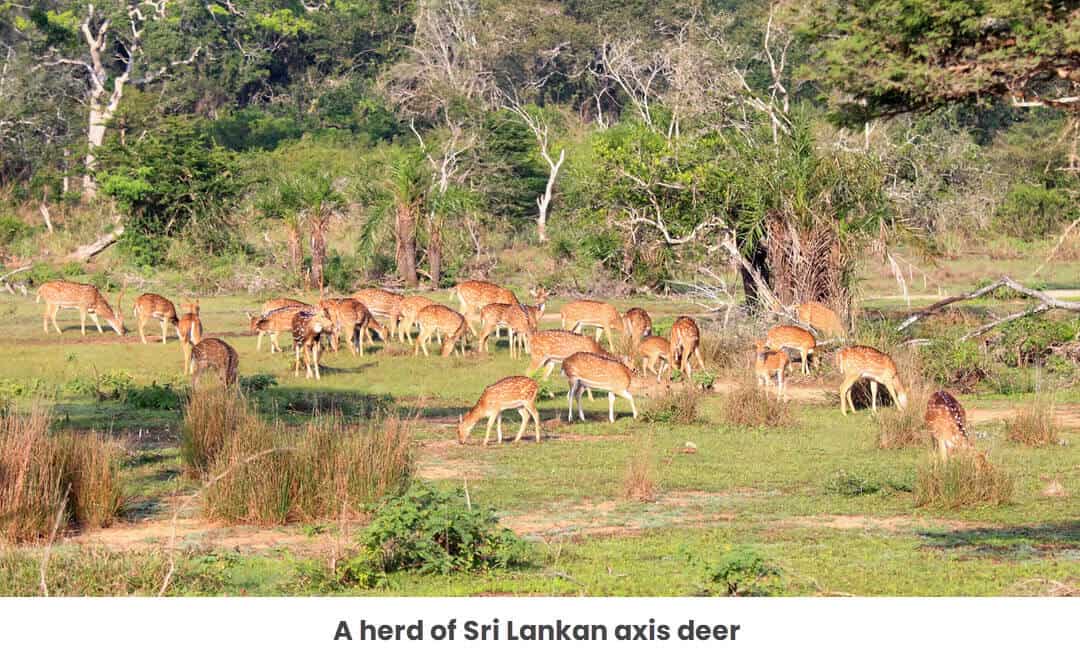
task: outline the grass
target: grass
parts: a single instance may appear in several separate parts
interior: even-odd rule
[[[915,492],[915,506],[933,506],[952,509],[982,505],[999,506],[1010,501],[1014,491],[1014,483],[1009,474],[996,467],[980,453],[962,450],[943,461],[934,456],[920,467]]]
[[[343,585],[330,570],[324,553],[338,536],[338,508],[319,520],[295,513],[283,527],[223,527],[205,523],[201,494],[180,519],[194,522],[194,531],[184,530],[171,594],[392,594],[425,595],[494,594],[682,595],[700,593],[710,567],[726,548],[747,546],[783,571],[783,583],[774,594],[967,595],[1030,593],[1016,586],[1027,580],[1068,581],[1075,573],[1080,540],[1080,450],[1075,430],[1063,428],[1058,436],[1069,445],[1038,448],[1007,446],[1000,421],[974,425],[980,448],[992,447],[994,464],[1009,473],[1015,487],[1010,502],[950,508],[930,504],[914,510],[918,468],[926,453],[916,448],[878,449],[878,420],[866,410],[843,418],[834,404],[800,403],[788,427],[734,425],[728,420],[729,394],[699,393],[694,421],[649,424],[631,419],[626,403],[617,403],[617,422],[607,423],[607,400],[585,401],[587,422],[565,423],[565,381],[556,371],[550,381],[554,393],[539,402],[545,439],[485,448],[450,445],[456,419],[492,381],[524,371],[524,363],[510,360],[504,347],[486,358],[447,359],[385,354],[377,343],[364,358],[327,353],[322,383],[293,377],[288,356],[254,351],[254,339],[244,334],[243,311],[257,305],[256,297],[203,298],[206,331],[223,337],[241,353],[240,376],[256,378],[246,388],[253,412],[276,429],[302,434],[317,415],[340,412],[341,427],[362,430],[376,413],[411,418],[419,476],[448,491],[466,486],[473,502],[495,508],[502,521],[537,544],[538,555],[530,568],[479,575],[421,576],[411,572],[390,573],[385,588],[370,590]],[[68,321],[63,339],[40,333],[40,305],[0,295],[0,304],[13,310],[0,324],[5,362],[0,380],[32,389],[12,398],[12,408],[25,413],[36,392],[52,396],[57,431],[94,429],[123,435],[132,451],[120,468],[121,492],[127,498],[119,518],[130,528],[170,522],[176,502],[197,493],[201,483],[183,474],[181,451],[184,411],[147,401],[136,404],[57,390],[72,379],[123,370],[134,387],[184,386],[178,344],[148,345],[94,333],[84,342]],[[107,555],[90,546],[66,541],[55,546],[48,579],[53,594],[155,594],[168,537],[152,537]],[[0,593],[38,594],[39,549],[29,544],[0,553]],[[627,473],[645,442],[651,454],[654,501],[623,501]],[[1001,408],[1007,398],[964,395],[965,408]],[[1044,477],[1059,479],[1068,496],[1044,498]],[[262,534],[287,538],[289,546],[246,545]],[[1064,391],[1055,396],[1062,411],[1080,400],[1080,393]],[[799,380],[828,389],[836,377],[823,374]],[[857,530],[836,525],[837,517],[850,517]]]
[[[758,386],[752,378],[746,378],[722,399],[722,418],[724,422],[732,425],[746,427],[789,427],[795,424],[795,410],[791,403],[776,398],[774,394],[762,387]]]
[[[1061,439],[1053,402],[1039,396],[1035,400],[1018,409],[1015,416],[1006,423],[1006,435],[1008,440],[1022,446],[1032,448],[1055,446],[1061,444]]]
[[[652,452],[645,446],[641,446],[637,452],[629,459],[624,473],[622,495],[623,499],[635,502],[650,502],[655,501],[658,491],[658,486]]]

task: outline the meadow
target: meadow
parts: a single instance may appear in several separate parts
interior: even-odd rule
[[[1067,387],[1054,393],[1060,440],[1042,448],[1021,447],[1006,436],[1006,421],[1035,395],[963,394],[976,444],[1013,482],[1012,498],[1002,504],[955,509],[914,506],[918,469],[930,458],[929,437],[905,449],[878,448],[879,417],[867,410],[841,417],[831,354],[809,377],[792,373],[791,423],[776,427],[731,425],[724,397],[750,372],[748,364],[709,369],[708,390],[677,394],[697,407],[692,419],[671,419],[656,408],[670,391],[685,391],[685,383],[634,382],[644,418],[634,421],[625,402],[616,401],[617,422],[608,424],[606,395],[585,403],[587,422],[566,421],[566,381],[557,371],[541,388],[542,441],[479,445],[483,423],[464,447],[456,441],[456,423],[488,383],[525,370],[526,360],[512,360],[502,340],[488,356],[473,350],[463,357],[417,357],[401,343],[369,345],[363,358],[343,351],[325,354],[321,382],[293,376],[292,353],[256,352],[244,312],[258,310],[262,299],[240,296],[202,298],[205,334],[222,338],[239,350],[241,386],[262,414],[287,429],[334,414],[349,424],[363,423],[377,413],[392,413],[412,422],[416,477],[442,489],[464,489],[471,503],[494,508],[501,524],[528,542],[532,554],[525,565],[470,573],[393,572],[374,585],[358,585],[342,572],[369,517],[274,525],[228,524],[203,517],[201,483],[183,472],[179,446],[187,379],[181,372],[181,348],[174,340],[139,344],[126,296],[127,337],[112,333],[79,335],[77,315],[61,315],[62,336],[41,332],[41,306],[24,297],[0,295],[0,393],[15,411],[41,400],[52,405],[57,430],[103,430],[125,444],[120,473],[123,501],[117,520],[106,528],[61,530],[55,539],[1,547],[0,595],[40,594],[43,584],[53,594],[156,594],[162,591],[176,595],[386,594],[401,595],[689,595],[722,593],[726,581],[747,575],[758,593],[785,595],[1011,595],[1075,593],[1080,585],[1080,437],[1080,393]],[[661,330],[676,313],[697,312],[685,301],[632,299],[649,310]],[[560,300],[551,301],[543,327],[556,327]],[[759,570],[731,568],[743,555],[766,565]],[[518,418],[509,413],[503,431],[516,432]],[[717,334],[719,325],[701,320],[706,335]],[[448,294],[435,292],[433,299],[449,304]],[[645,493],[631,492],[644,478]]]

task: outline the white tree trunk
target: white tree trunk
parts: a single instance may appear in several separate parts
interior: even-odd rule
[[[545,146],[542,154],[549,165],[549,175],[544,194],[537,199],[538,207],[538,212],[537,229],[539,242],[546,243],[548,239],[546,228],[549,207],[553,197],[553,190],[557,177],[558,173],[565,158],[565,149],[560,150],[559,160],[553,162],[548,154]]]
[[[83,197],[87,200],[93,200],[97,194],[97,184],[95,179],[96,159],[94,151],[103,144],[107,122],[111,119],[108,108],[101,104],[101,95],[104,91],[95,90],[91,95],[89,106],[87,141],[87,153],[85,159],[85,165],[86,171],[83,177]]]

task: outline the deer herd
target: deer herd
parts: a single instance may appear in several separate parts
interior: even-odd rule
[[[375,333],[387,344],[394,338],[413,345],[414,355],[430,355],[428,346],[435,338],[444,357],[465,350],[469,333],[477,340],[477,348],[487,353],[488,341],[506,330],[511,358],[528,355],[527,375],[542,371],[545,380],[559,364],[568,382],[568,420],[573,421],[576,398],[578,417],[583,420],[582,392],[607,391],[610,421],[615,422],[615,397],[628,400],[634,419],[639,416],[631,389],[637,359],[641,361],[641,373],[660,382],[666,371],[670,382],[674,369],[692,381],[695,361],[699,370],[705,369],[701,346],[702,334],[693,317],[681,316],[674,321],[667,338],[655,334],[650,314],[637,306],[621,314],[613,304],[595,300],[578,300],[565,304],[559,311],[560,329],[539,330],[549,294],[543,289],[534,290],[535,305],[522,304],[512,291],[490,282],[471,280],[459,283],[449,291],[461,307],[458,311],[420,295],[405,296],[381,289],[362,289],[345,298],[322,298],[317,305],[286,298],[268,300],[258,314],[247,313],[250,333],[257,336],[256,351],[260,351],[264,334],[269,338],[270,354],[282,351],[278,336],[285,331],[292,334],[295,376],[304,362],[306,377],[320,380],[320,360],[324,343],[337,352],[343,334],[353,355],[363,355],[365,339],[373,342]],[[142,344],[148,344],[144,327],[154,319],[160,324],[162,344],[174,330],[183,349],[183,368],[195,384],[204,372],[213,370],[227,386],[237,381],[239,356],[235,349],[218,337],[203,337],[199,301],[182,304],[185,313],[179,317],[172,300],[147,292],[136,299],[132,309]],[[820,363],[817,335],[841,339],[846,331],[838,315],[826,306],[812,301],[796,308],[799,325],[777,325],[768,330],[764,340],[755,340],[753,370],[758,383],[768,388],[775,379],[777,400],[785,397],[785,376],[790,364],[788,352],[796,352],[804,375]],[[495,424],[498,441],[502,441],[501,413],[517,409],[523,421],[514,441],[520,441],[531,418],[537,442],[541,435],[536,401],[540,392],[539,382],[528,376],[516,375],[504,378],[485,388],[476,404],[459,419],[458,440],[464,444],[477,421],[486,417],[485,446]],[[892,357],[874,348],[858,345],[841,348],[834,357],[841,373],[840,410],[855,409],[851,395],[853,386],[863,378],[870,381],[872,411],[877,412],[878,385],[883,386],[895,405],[906,410],[908,398]],[[56,280],[40,286],[36,298],[45,304],[43,327],[48,335],[50,322],[59,335],[56,314],[62,309],[78,309],[84,337],[87,314],[101,333],[100,317],[120,336],[125,336],[121,290],[114,310],[96,286]],[[958,450],[970,447],[963,408],[951,394],[938,390],[928,402],[924,418],[943,458]],[[621,355],[613,340],[613,332],[626,339],[630,355]],[[607,351],[600,345],[606,336]]]

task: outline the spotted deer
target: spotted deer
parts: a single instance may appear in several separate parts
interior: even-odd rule
[[[902,409],[907,408],[907,396],[894,362],[887,354],[868,346],[851,346],[840,350],[836,356],[837,365],[844,377],[840,388],[841,408],[842,414],[846,414],[846,407],[850,406],[853,413],[855,409],[851,396],[852,387],[859,380],[865,378],[870,380],[872,400],[872,410],[876,412],[878,384],[884,385],[896,405]]]
[[[629,309],[622,315],[623,331],[633,347],[636,347],[643,339],[652,335],[652,322],[648,312],[641,308],[634,307]]]
[[[450,289],[451,296],[457,298],[461,306],[461,312],[474,336],[478,334],[470,319],[479,315],[482,308],[491,303],[501,303],[510,304],[519,303],[516,295],[511,291],[491,282],[475,280],[468,280],[459,283]]]
[[[522,303],[521,306],[534,324],[534,329],[537,328],[545,310],[546,304],[549,294],[543,287],[539,287],[529,293],[534,299],[536,304],[532,305]],[[484,310],[493,306],[500,306],[511,305],[508,303],[491,303],[481,308],[481,324],[484,325]],[[504,328],[510,330],[506,323],[499,322],[496,326],[495,330],[496,340],[500,337]],[[521,346],[525,345],[526,339],[524,335],[520,335],[515,338]],[[528,353],[527,348],[524,353]]]
[[[298,376],[302,355],[306,370],[306,379],[314,377],[317,381],[321,380],[319,361],[322,347],[322,337],[331,334],[334,325],[332,320],[322,311],[305,309],[300,309],[292,315],[291,329],[295,354],[294,376]]]
[[[688,378],[692,379],[692,370],[691,355],[697,359],[701,369],[705,369],[700,349],[700,341],[701,337],[700,330],[696,322],[691,317],[681,316],[675,320],[670,331],[669,336],[673,365]]]
[[[147,339],[144,330],[146,323],[155,319],[160,322],[161,330],[161,343],[166,344],[168,337],[168,327],[173,326],[177,333],[177,337],[180,338],[179,319],[174,304],[168,299],[155,293],[144,293],[137,298],[133,305],[133,313],[137,320],[139,334],[142,343],[147,345]]]
[[[611,304],[599,301],[587,300],[578,300],[564,305],[560,311],[562,328],[576,333],[582,331],[584,327],[591,326],[596,327],[596,341],[600,342],[601,336],[606,333],[609,348],[614,349],[614,345],[611,334],[612,330],[623,331],[623,321],[616,308]]]
[[[261,315],[247,314],[250,325],[250,332],[257,335],[257,351],[261,349],[261,342],[263,335],[268,335],[270,342],[270,352],[274,353],[282,350],[278,342],[278,337],[280,333],[292,331],[293,316],[299,312],[311,312],[315,311],[309,306],[290,305],[275,309]]]
[[[194,304],[190,303],[181,305],[188,311],[179,318],[177,325],[184,357],[184,371],[189,373],[192,349],[201,342],[203,335],[203,328],[199,314],[201,309],[197,299]]]
[[[404,296],[381,289],[373,288],[366,288],[355,292],[351,297],[362,303],[374,317],[380,317],[387,321],[385,329],[388,330],[388,336],[384,338],[384,343],[397,332],[397,313]],[[370,326],[368,333],[370,339]]]
[[[789,364],[789,359],[785,351],[768,350],[763,340],[755,340],[755,354],[754,369],[758,384],[768,388],[774,376],[777,382],[777,399],[782,398],[784,391],[784,376]]]
[[[336,352],[339,348],[339,335],[344,335],[353,355],[364,356],[364,343],[369,328],[373,328],[384,341],[388,335],[387,330],[377,322],[363,303],[353,298],[333,298],[331,299],[322,299],[319,304],[323,311],[334,323],[334,329],[330,335],[332,349]]]
[[[627,399],[630,403],[634,418],[639,417],[632,394],[629,390],[632,379],[632,373],[626,365],[607,354],[598,354],[587,352],[578,352],[567,357],[562,364],[562,371],[570,383],[570,389],[568,393],[568,420],[573,421],[573,404],[576,396],[580,420],[585,421],[581,396],[586,388],[608,391],[609,405],[609,422],[615,422],[614,405],[616,395]]]
[[[545,367],[544,379],[549,378],[557,363],[561,363],[564,359],[577,352],[586,352],[599,353],[603,351],[598,343],[590,337],[564,330],[543,330],[530,335],[528,341],[531,359],[526,374],[531,375],[541,367]]]
[[[671,350],[669,341],[663,337],[650,335],[638,344],[636,353],[640,357],[642,365],[642,373],[647,376],[655,372],[657,384],[661,382],[661,374],[667,369],[670,381],[671,360]]]
[[[463,353],[465,342],[464,338],[467,327],[465,318],[458,312],[440,304],[432,304],[419,312],[415,320],[419,326],[419,331],[415,345],[414,355],[419,355],[421,349],[425,356],[429,355],[427,343],[436,332],[440,332],[445,335],[441,350],[441,356],[446,357],[451,355],[457,348],[457,342],[461,342]]]
[[[86,336],[86,316],[90,316],[99,333],[104,333],[98,317],[99,314],[120,337],[126,334],[121,307],[123,288],[117,298],[117,307],[115,312],[96,286],[86,284],[59,280],[43,283],[37,291],[37,302],[45,301],[46,307],[43,317],[44,332],[48,333],[48,325],[50,321],[58,334],[62,333],[56,322],[57,313],[63,309],[76,309],[80,314],[82,335]]]
[[[924,421],[930,431],[937,446],[939,455],[942,461],[947,460],[950,455],[961,449],[968,449],[972,447],[967,430],[966,414],[963,407],[956,398],[947,391],[941,390],[936,392],[929,398],[924,416]]]
[[[436,303],[427,297],[416,295],[412,295],[403,298],[396,308],[394,317],[397,321],[397,332],[401,342],[412,342],[412,329],[421,310]]]
[[[482,328],[479,338],[479,347],[487,352],[487,339],[493,334],[497,335],[500,326],[508,329],[510,353],[511,358],[517,358],[517,349],[520,345],[524,353],[528,353],[528,337],[538,329],[537,311],[529,310],[527,306],[516,304],[491,303],[484,306],[481,310],[481,318]]]
[[[229,344],[217,338],[205,338],[195,345],[191,351],[190,366],[193,387],[197,387],[201,375],[208,370],[213,370],[217,372],[220,379],[225,386],[231,386],[236,383],[238,374],[238,354]]]
[[[311,308],[312,306],[305,302],[290,298],[277,298],[268,300],[264,303],[260,312],[263,315],[278,309],[286,307],[298,307]]]
[[[779,325],[770,329],[766,335],[765,346],[770,349],[780,351],[791,349],[799,352],[803,374],[808,374],[808,359],[812,354],[815,365],[819,365],[818,358],[816,354],[816,340],[813,334],[800,327],[788,325]]]
[[[531,418],[534,422],[536,443],[540,441],[540,422],[536,401],[539,391],[539,383],[533,379],[522,376],[511,376],[502,379],[486,387],[477,402],[466,414],[459,418],[458,431],[458,442],[465,445],[472,430],[480,419],[488,418],[487,426],[482,446],[486,445],[489,439],[493,422],[497,424],[497,441],[502,443],[502,411],[516,409],[523,420],[514,442],[520,441]]]
[[[800,304],[797,309],[797,317],[798,321],[809,326],[820,334],[829,338],[841,339],[845,337],[845,332],[843,324],[837,313],[823,304],[815,301]]]

